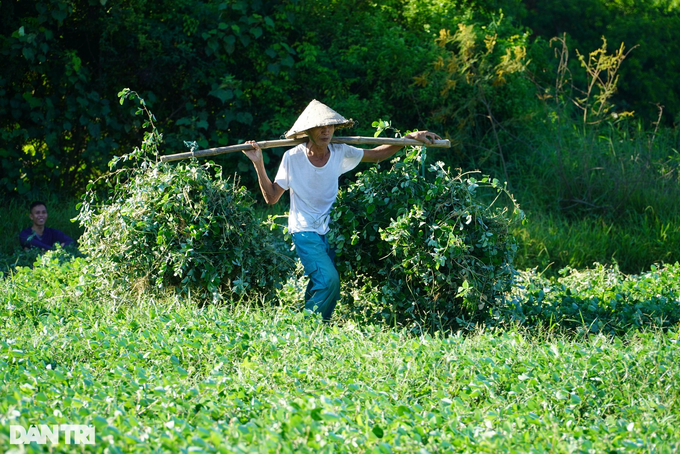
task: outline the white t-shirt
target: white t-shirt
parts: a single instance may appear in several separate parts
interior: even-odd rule
[[[306,144],[303,143],[291,149],[287,150],[283,157],[274,182],[285,190],[290,189],[290,209],[288,222],[289,232],[294,233],[305,231],[312,231],[324,235],[328,232],[331,208],[337,197],[339,176],[357,166],[363,157],[364,150],[344,144],[329,144],[330,156],[328,161],[323,167],[316,167],[309,160],[306,153]]]

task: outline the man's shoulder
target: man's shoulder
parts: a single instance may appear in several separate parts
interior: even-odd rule
[[[284,155],[282,159],[282,164],[287,161],[287,165],[291,165],[291,163],[297,163],[292,165],[296,166],[301,160],[306,159],[306,148],[305,144],[300,144],[296,146],[287,150]]]
[[[19,240],[22,246],[28,246],[30,242],[29,240],[34,234],[34,232],[31,227],[29,227],[20,231],[19,236]]]
[[[63,243],[69,245],[75,241],[68,235],[61,231],[57,229],[51,228],[46,227],[43,236],[43,240],[49,243]]]
[[[364,150],[360,148],[348,144],[340,143],[333,143],[332,146],[336,152],[342,153],[343,155],[350,156],[361,154],[363,155]]]
[[[284,156],[287,155],[291,157],[302,155],[306,155],[306,145],[304,143],[294,146],[296,147],[291,148],[286,151]]]
[[[29,227],[20,231],[19,236],[24,239],[28,238],[28,237],[34,233],[31,227]]]

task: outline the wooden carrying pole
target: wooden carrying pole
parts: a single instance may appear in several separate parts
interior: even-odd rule
[[[415,139],[372,137],[352,136],[350,137],[334,137],[331,143],[341,143],[355,145],[389,145],[412,146],[425,146],[429,148],[450,148],[450,140],[437,140],[432,144],[426,144]],[[248,144],[239,144],[230,146],[206,149],[169,155],[165,155],[160,158],[162,162],[167,162],[174,161],[196,157],[201,157],[212,156],[252,149],[252,145]],[[280,147],[290,147],[307,141],[308,137],[299,139],[287,139],[264,141],[257,142],[261,149]]]

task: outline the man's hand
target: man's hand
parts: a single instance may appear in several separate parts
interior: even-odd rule
[[[396,152],[402,148],[402,145],[382,145],[375,148],[364,150],[364,155],[361,162],[380,162],[393,156]],[[413,139],[420,141],[426,146],[435,142],[435,140],[441,140],[441,137],[436,134],[429,131],[414,131],[404,136],[404,138]]]
[[[433,144],[437,140],[442,140],[441,137],[436,134],[429,131],[413,131],[405,136],[405,138],[418,140],[426,144]]]
[[[244,150],[243,153],[255,164],[261,163],[263,159],[261,147],[254,141],[246,141],[246,144],[252,145],[253,149],[249,150]]]

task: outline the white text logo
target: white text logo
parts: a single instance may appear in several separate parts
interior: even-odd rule
[[[37,426],[32,425],[26,430],[24,426],[18,425],[10,425],[10,444],[28,444],[32,442],[39,444],[46,444],[48,440],[53,444],[60,444],[60,432],[64,432],[64,444],[95,444],[95,429],[93,426],[64,424],[58,425],[46,425],[42,424]]]

